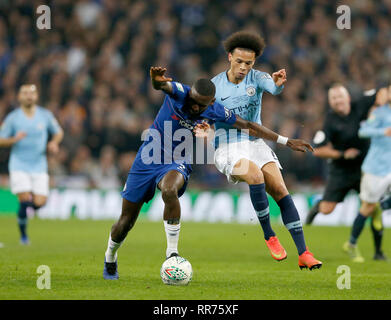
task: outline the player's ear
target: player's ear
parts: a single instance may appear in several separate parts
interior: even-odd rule
[[[210,105],[214,104],[214,103],[216,100],[216,98],[213,98],[210,103]]]
[[[228,54],[228,59],[230,63],[232,60],[232,54],[230,51]]]

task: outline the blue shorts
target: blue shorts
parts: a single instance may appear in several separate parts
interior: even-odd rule
[[[183,176],[185,181],[183,187],[178,192],[178,197],[182,196],[185,192],[192,169],[190,164],[185,163],[181,164],[174,163],[168,164],[144,164],[141,159],[138,153],[128,174],[127,180],[124,189],[121,193],[122,197],[127,200],[135,203],[148,202],[153,198],[158,184],[163,177],[170,171],[174,170],[180,172]]]

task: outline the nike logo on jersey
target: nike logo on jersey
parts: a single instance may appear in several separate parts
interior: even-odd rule
[[[223,101],[229,98],[231,96],[229,96],[225,98],[221,98],[221,101]]]

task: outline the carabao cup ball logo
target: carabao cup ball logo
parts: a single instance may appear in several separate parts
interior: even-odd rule
[[[247,88],[246,91],[248,96],[254,96],[256,92],[255,88],[252,86],[251,86]]]

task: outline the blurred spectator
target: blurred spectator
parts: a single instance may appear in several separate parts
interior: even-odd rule
[[[278,96],[264,95],[262,118],[265,125],[282,134],[311,140],[314,133],[322,126],[325,110],[328,86],[336,81],[345,83],[354,98],[364,90],[391,81],[391,0],[348,1],[352,11],[352,29],[339,31],[336,26],[338,1],[280,0],[230,0],[215,2],[205,0],[141,1],[80,0],[76,2],[69,0],[47,1],[52,13],[52,30],[38,30],[35,26],[37,7],[42,4],[40,0],[16,0],[12,1],[0,1],[0,122],[16,105],[16,93],[21,83],[34,82],[40,89],[40,104],[48,108],[56,115],[65,131],[61,156],[56,159],[48,157],[54,184],[86,187],[121,188],[141,140],[141,132],[150,126],[163,100],[163,94],[151,88],[149,76],[150,65],[161,65],[168,68],[168,75],[178,81],[189,84],[202,75],[211,77],[227,68],[229,64],[221,42],[231,33],[243,29],[254,30],[264,36],[267,46],[255,67],[270,73],[282,68],[287,68],[288,81],[282,94]],[[325,163],[308,155],[293,152],[278,146],[276,152],[281,160],[289,187],[297,190],[312,184],[317,185],[325,176]],[[233,187],[211,166],[195,166],[190,184],[199,187]],[[0,173],[7,174],[8,149],[0,151]]]

